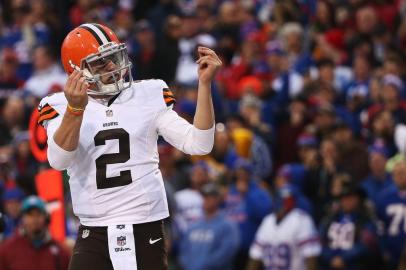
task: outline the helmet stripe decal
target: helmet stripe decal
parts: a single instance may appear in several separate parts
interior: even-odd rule
[[[105,44],[109,42],[104,34],[96,27],[92,24],[84,24],[80,26],[80,27],[85,29],[89,31],[96,39],[100,45],[101,45]]]
[[[111,42],[111,38],[109,36],[103,28],[103,27],[98,24],[92,24],[95,26],[101,31],[108,41],[109,42]]]
[[[97,41],[99,44],[100,45],[104,44],[103,43],[99,36],[90,28],[86,26],[81,26],[79,27],[85,29],[90,32]]]

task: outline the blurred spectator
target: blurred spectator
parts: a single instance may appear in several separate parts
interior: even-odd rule
[[[0,269],[14,269],[18,270],[35,269],[47,270],[62,269],[60,270],[68,269],[70,255],[61,245],[53,240],[49,234],[47,227],[49,217],[45,207],[45,203],[39,198],[35,196],[31,196],[24,200],[22,204],[22,223],[21,230],[17,230],[13,236],[9,239],[0,247]]]
[[[245,121],[254,132],[256,134],[262,138],[269,146],[272,144],[272,134],[271,127],[262,121],[262,116],[261,114],[263,105],[260,99],[255,96],[255,95],[247,93],[247,94],[243,95],[239,103],[239,110],[240,114],[244,119]]]
[[[252,161],[253,170],[252,172],[253,176],[258,178],[258,180],[266,181],[268,176],[270,176],[272,168],[272,161],[270,151],[268,146],[263,139],[263,138],[253,133],[253,132],[246,128],[244,119],[239,115],[234,115],[229,117],[226,121],[226,126],[235,145],[235,149],[239,157],[249,159]]]
[[[14,152],[13,161],[15,164],[15,169],[16,177],[24,176],[29,178],[34,179],[35,175],[38,171],[38,163],[33,156],[30,146],[30,136],[28,131],[23,131],[16,133],[13,139],[12,144],[13,142]],[[31,189],[30,183],[26,183],[22,188],[27,188],[27,190]]]
[[[234,257],[238,249],[239,241],[239,236],[237,226],[226,219],[220,212],[221,196],[219,188],[215,183],[208,183],[202,187],[204,218],[190,227],[181,241],[180,254],[180,262],[184,269],[191,270],[229,270],[233,269],[232,265]]]
[[[216,38],[222,43],[228,43],[232,46],[237,45],[240,40],[239,29],[240,19],[238,15],[239,8],[236,2],[230,1],[223,1],[218,8],[218,14],[217,23],[214,27],[213,31]]]
[[[368,140],[368,144],[373,144],[377,141],[382,141],[388,149],[388,155],[391,156],[395,155],[397,152],[397,145],[396,147],[394,138],[395,126],[395,122],[392,115],[389,111],[382,111],[375,114],[371,120],[371,125],[368,131],[369,133],[367,138]]]
[[[378,104],[369,108],[369,115],[373,116],[377,112],[384,110],[390,112],[394,120],[395,124],[406,123],[406,113],[405,109],[406,107],[406,103],[401,98],[402,95],[401,92],[403,89],[403,83],[400,78],[394,75],[389,74],[384,77],[382,81],[382,87],[383,87],[381,92],[382,104]]]
[[[283,164],[288,163],[295,162],[299,160],[298,153],[299,155],[298,149],[299,145],[296,143],[301,141],[299,137],[302,134],[305,127],[309,120],[308,109],[306,102],[302,99],[296,97],[289,105],[286,111],[285,110],[280,118],[282,122],[278,124],[275,147],[276,168]]]
[[[406,223],[405,219],[406,211],[406,161],[399,161],[394,167],[392,177],[395,185],[392,185],[381,191],[378,198],[376,207],[378,217],[382,223],[382,227],[381,243],[383,255],[388,268],[386,269],[398,269],[400,259],[404,251],[406,240]]]
[[[321,251],[318,234],[310,215],[297,209],[296,198],[292,190],[286,186],[277,189],[277,194],[275,200],[275,213],[269,214],[262,222],[256,234],[255,240],[250,249],[250,261],[247,270],[252,270],[281,268],[289,270],[313,270],[317,269],[317,258]]]
[[[325,104],[317,108],[316,115],[313,121],[314,126],[315,130],[315,133],[319,141],[330,136],[332,133],[334,129],[337,119],[336,115],[336,111],[332,105],[330,104]]]
[[[182,30],[183,34],[178,44],[179,48],[180,55],[178,59],[178,63],[176,71],[176,82],[182,85],[195,85],[197,82],[197,65],[195,62],[197,58],[195,54],[195,50],[197,45],[203,45],[211,48],[215,47],[210,42],[215,40],[211,37],[203,42],[198,42],[198,33],[199,27],[197,18],[195,12],[184,13],[182,20]]]
[[[17,74],[18,64],[18,59],[16,54],[13,49],[9,48],[4,48],[0,53],[0,108],[3,107],[5,100],[10,96],[14,94],[16,90],[20,88],[23,84],[22,80],[18,78]]]
[[[370,76],[371,69],[370,66],[371,65],[367,56],[361,55],[357,55],[354,60],[353,65],[353,69],[354,77],[353,79],[346,88],[344,94],[348,97],[356,94],[365,96],[368,95],[368,88]]]
[[[272,80],[271,87],[277,96],[277,99],[283,102],[287,102],[289,98],[293,98],[299,95],[302,90],[303,84],[303,80],[302,76],[293,69],[290,69],[289,64],[289,60],[285,50],[284,52],[281,42],[275,41],[270,41],[266,46],[266,60],[268,65],[270,69],[271,75]]]
[[[156,52],[155,39],[155,35],[149,23],[145,20],[141,20],[135,24],[135,48],[131,56],[131,60],[135,67],[135,74],[134,78],[137,80],[144,79],[149,79],[153,78],[153,63],[155,56]]]
[[[233,162],[238,158],[231,136],[223,123],[216,123],[216,130],[214,140],[214,146],[212,151],[209,155],[205,157],[205,161],[209,164],[213,174],[213,179],[224,180],[225,174],[230,174],[226,167],[232,167]]]
[[[351,129],[347,124],[343,123],[337,123],[333,135],[334,143],[340,147],[337,148],[339,157],[338,157],[340,169],[348,173],[355,181],[359,182],[368,175],[368,155],[365,146],[356,140],[353,135],[353,131]]]
[[[377,203],[378,195],[380,192],[393,184],[390,174],[386,172],[385,167],[387,160],[388,155],[388,151],[384,145],[375,144],[369,147],[369,164],[370,174],[363,180],[361,185],[367,196],[373,203],[376,207]]]
[[[46,46],[39,46],[34,49],[33,54],[33,59],[34,71],[32,75],[26,82],[24,88],[29,94],[34,96],[38,98],[41,98],[51,93],[62,91],[63,88],[67,79],[67,76],[60,66],[56,62],[56,60],[50,48]]]
[[[162,143],[158,145],[158,151],[160,159],[159,165],[165,184],[171,185],[171,189],[173,189],[176,191],[189,187],[189,181],[187,173],[180,169],[176,165],[176,156],[175,158],[176,153],[174,148],[168,144]]]
[[[5,227],[3,233],[4,238],[8,238],[12,234],[13,234],[15,230],[19,224],[21,211],[21,202],[25,194],[18,188],[11,188],[4,191],[3,195],[4,207],[4,214],[3,219],[5,223]]]
[[[313,31],[322,33],[325,32],[333,27],[334,27],[335,22],[333,6],[328,1],[320,0],[322,1],[317,1],[316,16],[313,23],[312,27]]]
[[[94,8],[96,1],[94,0],[77,0],[75,4],[70,10],[70,19],[71,27],[74,28],[78,26],[86,21],[84,17],[85,17],[88,12]]]
[[[176,192],[175,195],[175,199],[177,207],[175,219],[176,225],[181,234],[185,232],[193,224],[200,220],[203,216],[203,198],[200,192],[201,187],[206,184],[210,181],[209,177],[208,166],[204,161],[200,161],[192,167],[190,174],[190,187]]]
[[[319,156],[315,157],[315,153],[310,150],[306,153],[309,160],[314,165],[308,170],[304,188],[304,193],[312,202],[314,209],[314,218],[317,225],[325,213],[325,208],[332,198],[331,193],[331,188],[332,180],[336,172],[339,172],[338,163],[338,152],[337,147],[333,140],[329,139],[324,139],[321,143],[319,152]],[[318,161],[311,161],[315,159]]]
[[[5,29],[2,39],[2,46],[12,48],[15,50],[20,64],[17,73],[19,77],[25,80],[31,75],[32,67],[31,58],[33,47],[40,45],[50,43],[50,29],[48,25],[44,23],[45,16],[38,16],[38,12],[37,7],[41,7],[41,5],[32,5],[31,1],[15,1],[11,11],[12,21]]]
[[[283,44],[283,48],[287,55],[289,65],[290,69],[291,69],[301,74],[305,73],[312,64],[313,64],[309,54],[304,50],[305,43],[304,36],[304,30],[299,23],[290,22],[283,25],[280,31],[281,39]],[[294,96],[298,94],[297,89],[294,94]]]
[[[345,269],[349,270],[374,269],[381,269],[377,254],[378,242],[375,221],[365,205],[365,198],[363,193],[360,188],[355,187],[353,183],[348,182],[343,185],[340,193],[338,209],[330,213],[323,222],[320,229],[320,233],[323,245],[322,258],[323,269]]]
[[[302,172],[299,170],[302,168],[298,168],[292,165],[283,165],[278,171],[275,178],[274,186],[277,190],[281,189],[285,187],[290,190],[290,192],[295,198],[295,206],[300,209],[311,215],[313,214],[313,208],[310,202],[302,193],[302,187],[303,183],[300,183],[301,180],[303,181],[304,179],[299,179]]]
[[[0,128],[2,131],[0,134],[0,145],[10,144],[14,135],[23,129],[26,125],[24,122],[25,118],[24,111],[24,102],[22,98],[15,96],[10,96],[7,100],[4,106],[0,119]]]
[[[175,79],[176,69],[178,60],[180,56],[179,41],[182,35],[182,23],[181,19],[177,16],[172,15],[168,17],[165,23],[164,28],[164,32],[161,38],[158,39],[157,44],[156,58],[154,64],[153,73],[154,71],[154,77],[161,78],[169,84],[173,83]]]
[[[247,159],[239,159],[235,162],[234,169],[234,182],[230,187],[225,202],[225,212],[228,218],[239,226],[239,231],[241,242],[240,248],[236,257],[234,264],[234,269],[245,269],[248,258],[248,254],[249,248],[253,241],[256,231],[262,220],[271,210],[271,196],[257,184],[252,178],[252,165]]]

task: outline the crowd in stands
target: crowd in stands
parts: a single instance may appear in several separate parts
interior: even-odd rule
[[[383,270],[406,269],[406,0],[396,0],[104,0],[53,1],[49,0],[7,0],[0,4],[0,208],[3,231],[0,242],[0,269],[5,269],[6,244],[27,225],[25,214],[32,208],[44,212],[43,206],[37,202],[31,207],[24,206],[37,197],[27,197],[37,194],[35,176],[50,165],[35,159],[30,149],[29,118],[43,96],[63,90],[67,76],[59,64],[59,49],[64,37],[71,29],[85,22],[92,22],[109,25],[127,45],[135,80],[159,78],[167,82],[177,99],[174,109],[190,122],[195,112],[197,93],[197,45],[207,46],[215,50],[224,62],[212,87],[216,119],[216,132],[213,152],[205,157],[186,156],[163,141],[159,143],[160,165],[166,188],[171,215],[167,223],[168,246],[171,269],[198,270],[260,269],[261,263],[267,269]],[[75,240],[78,223],[71,212],[69,189],[65,189],[67,238]],[[33,248],[50,245],[62,250],[59,243],[49,242],[47,232],[39,244],[33,237]],[[52,253],[65,263],[66,252]],[[62,243],[68,250],[73,243]]]

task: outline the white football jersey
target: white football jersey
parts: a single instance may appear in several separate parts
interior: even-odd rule
[[[264,218],[256,234],[255,240],[250,249],[250,258],[257,260],[262,261],[266,270],[305,270],[305,259],[311,257],[320,255],[321,250],[318,235],[313,222],[309,215],[299,209],[295,209],[290,212],[277,224],[275,214],[271,214]]]
[[[162,178],[158,165],[159,160],[157,148],[158,135],[162,135],[167,141],[180,150],[185,150],[185,138],[194,126],[176,114],[172,109],[173,98],[165,83],[160,80],[146,80],[134,83],[131,87],[121,92],[112,104],[103,104],[89,97],[89,101],[84,114],[80,132],[79,143],[74,158],[67,168],[74,212],[79,218],[81,223],[88,226],[105,226],[117,224],[134,224],[155,221],[165,218],[169,215],[167,202]],[[47,128],[48,140],[52,138],[61,122],[67,106],[67,101],[63,93],[58,93],[44,98],[41,102],[40,107],[41,111],[52,110],[51,114],[46,111],[42,113],[43,126]]]

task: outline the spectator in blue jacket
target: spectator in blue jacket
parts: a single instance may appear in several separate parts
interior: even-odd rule
[[[355,186],[350,182],[344,183],[339,196],[338,209],[325,218],[321,225],[320,234],[323,246],[321,257],[323,267],[321,269],[328,270],[375,270],[382,269],[379,263],[378,248],[378,244],[375,221],[365,205],[365,195],[361,188]]]
[[[233,261],[239,245],[239,239],[238,230],[236,226],[225,218],[219,211],[219,207],[221,203],[221,198],[218,186],[212,182],[203,186],[201,192],[204,198],[203,207],[205,216],[203,220],[191,226],[181,241],[180,248],[180,262],[184,270],[231,270]]]
[[[380,241],[384,256],[385,261],[387,265],[387,269],[402,269],[398,267],[399,262],[406,245],[406,219],[405,221],[406,213],[406,161],[401,161],[395,165],[393,172],[393,181],[396,184],[388,187],[380,193],[377,202],[377,213],[378,217],[381,222],[383,229]]]
[[[256,232],[264,217],[270,213],[272,204],[270,195],[258,185],[256,181],[252,180],[252,166],[251,162],[245,159],[238,159],[234,166],[235,182],[231,185],[225,201],[225,211],[229,219],[238,224],[241,243],[239,251],[234,264],[235,270],[245,269],[248,258],[248,251],[254,239]]]
[[[386,188],[394,184],[393,183],[391,176],[385,169],[386,164],[388,155],[388,151],[384,145],[375,144],[370,146],[368,150],[369,154],[369,162],[370,174],[363,181],[361,185],[363,189],[366,193],[368,198],[372,201],[372,203],[376,206],[377,201],[379,193]]]

